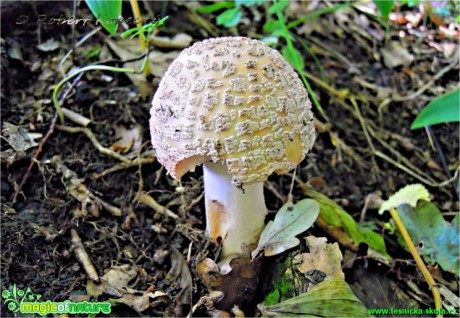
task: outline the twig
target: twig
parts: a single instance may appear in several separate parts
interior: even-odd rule
[[[71,51],[73,52],[72,57],[72,61],[75,66],[75,50],[76,34],[75,29],[76,31],[76,23],[72,23],[72,32],[71,36],[72,40],[72,47]],[[72,13],[73,19],[76,20],[77,2],[77,0],[73,0],[73,4]]]
[[[90,192],[89,195],[91,199],[92,199],[103,206],[106,210],[112,214],[113,216],[118,217],[122,215],[122,212],[119,208],[112,205],[104,201],[100,198],[96,196]]]
[[[99,277],[86,251],[76,230],[71,228],[71,244],[72,242],[71,248],[75,254],[76,258],[83,267],[89,278],[94,281],[99,282]]]
[[[431,127],[432,126],[426,126],[425,129],[428,135],[431,139],[437,152],[443,169],[448,179],[452,178],[447,162],[440,144],[438,139],[434,133]],[[453,184],[452,192],[457,201],[459,199],[458,184]]]
[[[402,236],[408,248],[415,260],[418,266],[426,280],[432,291],[433,296],[436,309],[439,313],[442,307],[442,303],[440,293],[435,281],[430,273],[415,247],[413,242],[404,224],[400,218],[398,213],[395,208],[391,208],[390,213]],[[438,313],[437,317],[442,317],[442,315]]]
[[[108,169],[107,169],[102,172],[98,174],[93,175],[93,179],[98,179],[103,177],[109,174],[120,170],[127,169],[134,166],[142,165],[147,164],[154,163],[156,159],[152,157],[150,158],[138,158],[134,160],[133,161],[120,163]]]
[[[375,151],[373,154],[383,159],[412,176],[422,182],[430,186],[434,187],[438,187],[442,184],[438,183],[434,183],[423,177],[410,169],[404,165],[401,164],[385,154],[379,151]]]
[[[453,62],[442,69],[436,74],[434,75],[432,79],[416,91],[408,95],[402,96],[398,94],[395,94],[395,96],[386,99],[379,105],[378,110],[379,115],[381,116],[381,112],[383,107],[384,107],[392,102],[401,102],[415,99],[417,97],[420,95],[429,88],[433,86],[434,83],[446,73],[451,70],[454,66],[458,64],[458,60],[456,59],[455,58]]]
[[[99,210],[96,206],[101,205],[109,212],[114,216],[118,217],[122,215],[122,211],[118,208],[106,202],[91,192],[82,181],[82,179],[78,177],[77,173],[68,168],[62,161],[60,156],[54,156],[50,161],[55,167],[58,172],[62,174],[63,178],[61,179],[66,189],[70,195],[82,203],[82,211],[86,214],[86,206],[89,204],[91,208],[91,212],[94,216],[94,212]]]
[[[58,112],[56,111],[50,125],[50,127],[47,133],[43,139],[40,143],[36,152],[33,158],[30,163],[28,168],[13,196],[12,200],[13,204],[17,202],[17,197],[22,188],[27,180],[31,172],[36,160],[38,160],[38,158],[43,149],[44,146],[50,137],[53,133],[55,128],[58,116]]]
[[[91,141],[97,150],[101,152],[101,153],[112,157],[124,162],[129,162],[131,161],[127,158],[101,145],[94,135],[91,130],[87,128],[77,127],[70,127],[62,125],[55,125],[58,130],[70,133],[84,133]]]
[[[82,126],[86,127],[91,121],[91,120],[78,113],[75,112],[69,109],[62,107],[61,110],[64,116],[73,122]]]
[[[155,210],[158,213],[166,215],[174,219],[179,219],[179,216],[170,210],[163,206],[159,204],[156,200],[146,193],[142,191],[137,194],[135,201],[139,201],[138,202],[148,206]]]
[[[369,134],[369,132],[366,124],[361,114],[358,106],[354,97],[350,97],[350,101],[352,104],[355,110],[355,115],[358,119],[360,123],[365,137],[370,148],[373,154],[374,152],[375,154],[375,147]],[[375,167],[379,167],[378,166],[373,155],[372,157],[372,161]]]

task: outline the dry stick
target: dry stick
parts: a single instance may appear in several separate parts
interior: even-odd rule
[[[44,145],[50,137],[54,131],[57,121],[57,117],[55,116],[59,116],[59,111],[57,111],[54,116],[50,125],[49,131],[47,133],[40,144],[26,172],[21,183],[18,188],[15,192],[12,200],[14,204],[15,202],[16,204],[18,194],[27,180],[35,163],[38,159],[38,157],[40,154],[42,150]],[[65,91],[61,99],[65,99],[69,93],[74,84],[72,84],[69,89]],[[77,80],[82,76],[80,75],[76,77],[76,81]]]
[[[50,127],[47,133],[43,139],[40,143],[36,152],[33,158],[30,163],[26,172],[22,179],[21,183],[20,184],[16,190],[13,196],[12,202],[15,203],[17,202],[17,197],[22,188],[27,180],[31,172],[36,160],[38,160],[38,158],[43,149],[44,144],[46,143],[54,131],[56,124],[58,116],[58,112],[56,111],[50,125]]]
[[[148,206],[155,210],[158,213],[163,214],[170,217],[174,219],[179,219],[179,216],[170,210],[165,207],[161,205],[152,197],[146,193],[142,191],[137,194],[135,201],[139,201],[138,202]]]
[[[139,170],[138,168],[140,178],[139,183],[139,188],[134,199],[135,203],[136,201],[138,202],[148,206],[155,210],[158,213],[163,214],[170,217],[174,219],[179,219],[180,217],[172,211],[161,205],[152,197],[148,194],[143,191],[144,182],[142,177],[141,164],[139,164]]]
[[[370,126],[368,129],[370,133],[384,148],[388,149],[390,153],[394,154],[398,160],[398,161],[392,159],[388,160],[386,158],[389,157],[377,150],[374,154],[392,163],[395,162],[397,163],[397,167],[405,171],[421,181],[429,185],[432,185],[438,188],[440,183],[436,183],[430,176],[411,163],[407,158],[403,156],[386,142],[380,138],[378,138],[376,134]],[[408,168],[401,168],[405,166]],[[398,162],[400,160],[402,164]],[[411,170],[413,172],[407,172]]]
[[[413,242],[404,224],[400,218],[398,213],[395,208],[391,208],[390,213],[402,236],[407,245],[408,248],[416,262],[432,291],[436,309],[439,313],[442,307],[442,303],[440,293],[436,283],[419,254],[415,247]],[[437,317],[442,317],[442,315],[438,313]]]
[[[88,126],[91,121],[91,119],[89,119],[82,115],[69,109],[62,107],[61,106],[61,110],[64,116],[73,122],[81,126],[85,126],[84,127]]]
[[[365,137],[372,152],[373,154],[376,151],[373,143],[368,131],[367,126],[362,116],[361,115],[359,108],[354,98],[350,96],[350,101],[354,107],[355,108],[356,116],[358,119],[360,123]],[[378,166],[373,155],[372,158],[372,162],[375,167],[379,167]]]
[[[383,159],[417,179],[422,182],[428,185],[435,187],[440,187],[445,185],[446,181],[438,183],[428,179],[432,179],[422,172],[416,167],[411,164],[406,160],[404,160],[405,165],[401,164],[380,151],[370,148],[373,154]],[[399,96],[393,100],[402,101],[407,100],[411,98],[414,98],[425,91],[429,86],[428,84],[432,85],[434,82],[448,71],[454,67],[458,63],[455,61],[443,69],[439,73],[434,76],[432,80],[416,92],[407,96],[403,97]],[[345,98],[347,96],[319,79],[310,74],[306,74],[306,76],[318,85],[329,91],[335,95],[340,98]],[[354,113],[349,105],[343,101],[339,99],[335,100],[341,105],[347,109],[353,114]],[[375,139],[375,134],[368,127],[365,132],[366,138],[369,138],[367,132],[374,135]],[[393,152],[391,146],[389,151]],[[447,183],[450,183],[452,179],[447,181]],[[405,158],[399,155],[398,158]],[[381,143],[382,143],[377,137],[376,139]],[[422,177],[423,174],[426,177]],[[404,166],[407,165],[408,167]]]
[[[397,94],[394,97],[385,99],[379,106],[378,108],[378,112],[381,117],[381,114],[382,108],[392,102],[401,102],[410,100],[414,99],[420,95],[429,88],[433,86],[434,83],[446,73],[451,70],[454,66],[458,64],[457,58],[456,60],[455,58],[453,62],[442,69],[436,74],[434,75],[432,79],[418,90],[410,94],[405,96],[401,96]]]
[[[60,125],[55,125],[58,130],[70,133],[84,133],[91,141],[97,150],[101,152],[103,154],[113,157],[119,160],[127,163],[131,161],[127,158],[101,145],[94,135],[91,130],[87,128],[77,127],[71,127]]]
[[[73,250],[77,259],[84,269],[90,279],[97,282],[99,281],[99,277],[86,251],[76,230],[71,228],[71,243],[72,243],[71,247]]]
[[[429,176],[422,172],[416,167],[406,160],[403,159],[405,166],[383,153],[375,149],[372,153],[377,156],[392,164],[398,168],[409,174],[420,181],[428,185],[435,187],[440,187],[446,184],[445,182],[439,183],[433,182],[435,181],[430,180]],[[336,101],[342,106],[353,114],[354,114],[353,110],[348,104],[338,98]],[[375,137],[375,133],[367,126],[367,131],[375,138],[381,143],[383,143],[379,139]],[[337,91],[332,89],[333,94],[339,93],[338,97],[345,97]],[[389,146],[390,152],[397,152]],[[327,89],[331,88],[326,84],[323,87]],[[405,158],[398,153],[398,158]],[[316,80],[321,82],[321,80],[317,79]],[[422,177],[423,174],[427,177]]]
[[[72,61],[75,66],[75,55],[76,39],[76,35],[75,37],[76,31],[75,33],[76,27],[76,23],[72,23],[72,36],[71,34],[72,40],[72,47],[71,51],[73,52],[72,57]],[[73,0],[73,18],[76,22],[77,1],[77,0]]]
[[[94,179],[98,179],[107,175],[114,172],[132,167],[147,164],[153,163],[157,160],[154,158],[138,158],[134,160],[129,162],[123,162],[105,170],[99,174],[95,174],[93,177]]]

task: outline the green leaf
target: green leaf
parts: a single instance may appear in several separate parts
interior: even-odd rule
[[[344,210],[340,206],[324,195],[309,188],[305,189],[305,194],[314,199],[320,204],[320,217],[324,222],[330,226],[337,227],[343,229],[345,235],[353,240],[356,244],[363,243],[367,244],[371,249],[383,255],[388,258],[390,258],[386,250],[385,243],[382,236],[368,229],[360,227],[356,221]]]
[[[298,50],[295,47],[287,45],[289,46],[284,47],[282,51],[282,54],[286,59],[292,66],[293,68],[299,72],[301,72],[304,68],[304,61],[302,56]]]
[[[278,21],[272,20],[268,20],[263,26],[263,32],[266,34],[271,34],[276,30],[280,30],[281,28],[280,22]]]
[[[235,0],[235,4],[238,6],[245,5],[243,6],[249,7],[254,5],[258,5],[262,4],[267,1],[265,0]]]
[[[460,89],[456,89],[456,90],[438,97],[431,101],[422,111],[417,117],[411,125],[411,129],[415,129],[431,125],[442,123],[452,122],[456,122],[460,120],[459,107],[460,109]]]
[[[141,37],[145,40],[146,40],[155,29],[164,24],[164,23],[169,17],[170,16],[166,16],[161,19],[155,22],[152,22],[142,26],[141,28],[133,28],[126,31],[121,34],[121,38],[125,38],[129,36],[129,34],[131,39],[139,35]]]
[[[289,1],[281,1],[273,4],[269,9],[269,14],[275,14],[278,10],[281,11],[289,4]]]
[[[260,251],[265,250],[265,256],[272,256],[281,253],[290,248],[297,246],[300,242],[295,236],[307,230],[315,221],[319,213],[319,205],[315,200],[309,199],[305,199],[300,201],[295,205],[290,201],[283,205],[276,215],[274,221],[270,221],[266,226],[261,234],[256,250],[252,253],[253,259]]]
[[[100,21],[102,25],[110,34],[115,35],[117,32],[117,28],[118,24],[116,23],[121,13],[121,0],[107,1],[109,0],[85,0],[88,6],[95,17]]]
[[[444,270],[454,272],[458,277],[460,274],[460,260],[459,262],[460,237],[458,223],[458,216],[453,220],[452,224],[448,224],[444,219],[438,208],[430,202],[424,201],[420,201],[415,208],[407,204],[400,205],[397,209],[398,214],[404,223],[411,238],[416,246],[418,251],[428,263],[438,263]]]
[[[419,184],[412,184],[404,187],[394,194],[389,197],[389,199],[383,202],[378,212],[382,215],[385,211],[389,211],[392,208],[396,208],[400,205],[404,204],[408,204],[414,208],[417,204],[418,200],[430,201],[429,197],[429,193],[423,185]]]
[[[387,19],[392,10],[394,5],[394,1],[392,0],[374,0],[374,4],[375,4],[380,13],[383,18]]]
[[[229,9],[225,11],[218,16],[216,20],[218,25],[223,25],[228,28],[236,26],[240,21],[242,16],[242,13],[239,7],[234,7],[236,8]]]
[[[419,4],[419,0],[400,0],[400,7],[405,6],[403,5],[408,5],[408,7],[413,7]]]
[[[352,317],[369,317],[368,311],[360,301],[356,297],[348,285],[343,279],[335,277],[330,277],[319,284],[314,286],[307,292],[273,306],[261,307],[263,317],[307,317],[311,316],[318,317],[335,317],[339,316],[343,317],[347,316]]]
[[[198,8],[197,12],[202,13],[209,13],[217,11],[221,9],[227,9],[235,7],[235,3],[231,1],[225,1],[223,2],[218,2],[208,5],[200,6],[202,7]]]

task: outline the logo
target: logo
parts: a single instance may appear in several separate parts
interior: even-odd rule
[[[42,295],[33,293],[32,289],[28,287],[24,290],[17,288],[16,284],[15,284],[7,290],[2,291],[3,302],[11,312],[15,313],[30,314],[39,314],[43,316],[49,314],[98,314],[100,313],[107,314],[111,313],[111,302],[89,302],[85,301],[81,302],[72,302],[68,300],[61,302],[53,302],[49,300],[40,302]]]

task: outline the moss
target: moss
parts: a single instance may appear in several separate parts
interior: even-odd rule
[[[284,263],[277,278],[274,283],[273,290],[265,297],[264,302],[265,306],[269,306],[277,304],[283,300],[288,299],[295,296],[295,289],[293,283],[293,277],[291,269],[291,258],[288,258]]]

